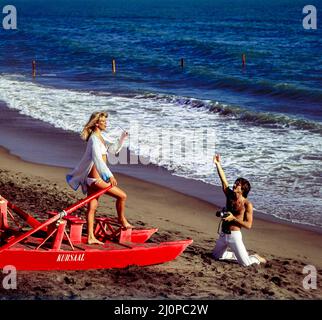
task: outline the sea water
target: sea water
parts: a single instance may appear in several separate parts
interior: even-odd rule
[[[302,26],[304,1],[205,1],[150,1],[146,0],[112,1],[18,1],[14,2],[17,9],[17,30],[0,30],[0,98],[11,108],[64,129],[79,132],[91,112],[104,109],[110,113],[109,124],[111,138],[117,137],[117,124],[126,129],[137,126],[139,138],[129,140],[128,147],[137,154],[148,158],[152,163],[166,168],[176,175],[219,185],[219,180],[212,162],[212,153],[220,152],[227,177],[230,183],[240,176],[250,179],[252,186],[250,197],[256,209],[283,219],[322,227],[322,136],[322,28],[307,30]],[[31,77],[31,63],[36,60],[36,78]],[[116,73],[112,73],[111,62],[114,57],[116,64]],[[246,54],[246,65],[242,67],[242,54]]]

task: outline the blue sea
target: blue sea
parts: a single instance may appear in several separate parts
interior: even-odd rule
[[[133,135],[133,120],[138,131],[136,137],[129,140],[128,147],[138,155],[150,158],[151,163],[166,168],[175,175],[219,185],[219,180],[212,162],[212,153],[221,153],[223,166],[231,183],[239,176],[250,179],[252,186],[250,197],[256,209],[285,220],[322,227],[322,24],[322,3],[318,1],[284,0],[280,1],[270,0],[212,0],[122,0],[64,1],[19,0],[9,2],[17,7],[17,30],[0,30],[0,98],[8,107],[61,128],[79,132],[91,112],[98,110],[109,111],[111,136],[117,137],[119,125]],[[302,23],[304,6],[310,4],[317,7],[317,30],[304,30]],[[31,63],[34,59],[36,63],[36,77],[32,78]],[[116,61],[116,73],[112,72],[111,59]],[[242,54],[246,56],[246,64],[242,65]],[[9,3],[1,1],[0,8]]]

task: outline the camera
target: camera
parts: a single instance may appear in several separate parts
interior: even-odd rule
[[[216,216],[223,219],[224,218],[228,217],[229,215],[229,214],[224,207],[222,210],[216,212]]]

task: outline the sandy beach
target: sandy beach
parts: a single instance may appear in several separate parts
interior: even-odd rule
[[[126,210],[128,218],[135,226],[159,227],[159,232],[152,237],[151,241],[161,241],[191,238],[195,241],[175,260],[164,264],[145,267],[132,266],[124,269],[51,272],[18,272],[17,290],[0,289],[0,299],[321,299],[322,295],[321,275],[322,271],[322,235],[309,231],[285,225],[265,221],[255,217],[253,228],[249,231],[243,231],[244,241],[249,252],[257,252],[268,259],[268,264],[244,268],[236,264],[213,261],[210,255],[215,243],[218,221],[215,215],[216,206],[161,186],[123,175],[117,174],[118,183],[128,193],[128,198]],[[28,212],[33,213],[40,218],[50,209],[61,209],[84,197],[80,192],[75,192],[68,187],[64,180],[65,174],[70,169],[24,162],[1,147],[0,191],[1,195]],[[317,267],[317,290],[304,290],[302,283],[304,278],[303,267],[309,264]],[[104,196],[101,200],[97,215],[115,216],[114,204],[111,198]]]

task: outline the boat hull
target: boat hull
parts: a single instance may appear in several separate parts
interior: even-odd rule
[[[182,240],[180,241],[157,243],[131,243],[122,245],[113,243],[106,243],[103,245],[98,245],[96,250],[95,245],[85,246],[83,250],[54,250],[50,249],[46,250],[38,250],[22,247],[13,247],[5,250],[0,253],[0,269],[7,265],[12,265],[18,270],[82,270],[97,269],[124,268],[131,265],[144,266],[158,264],[170,261],[179,256],[193,240]]]

